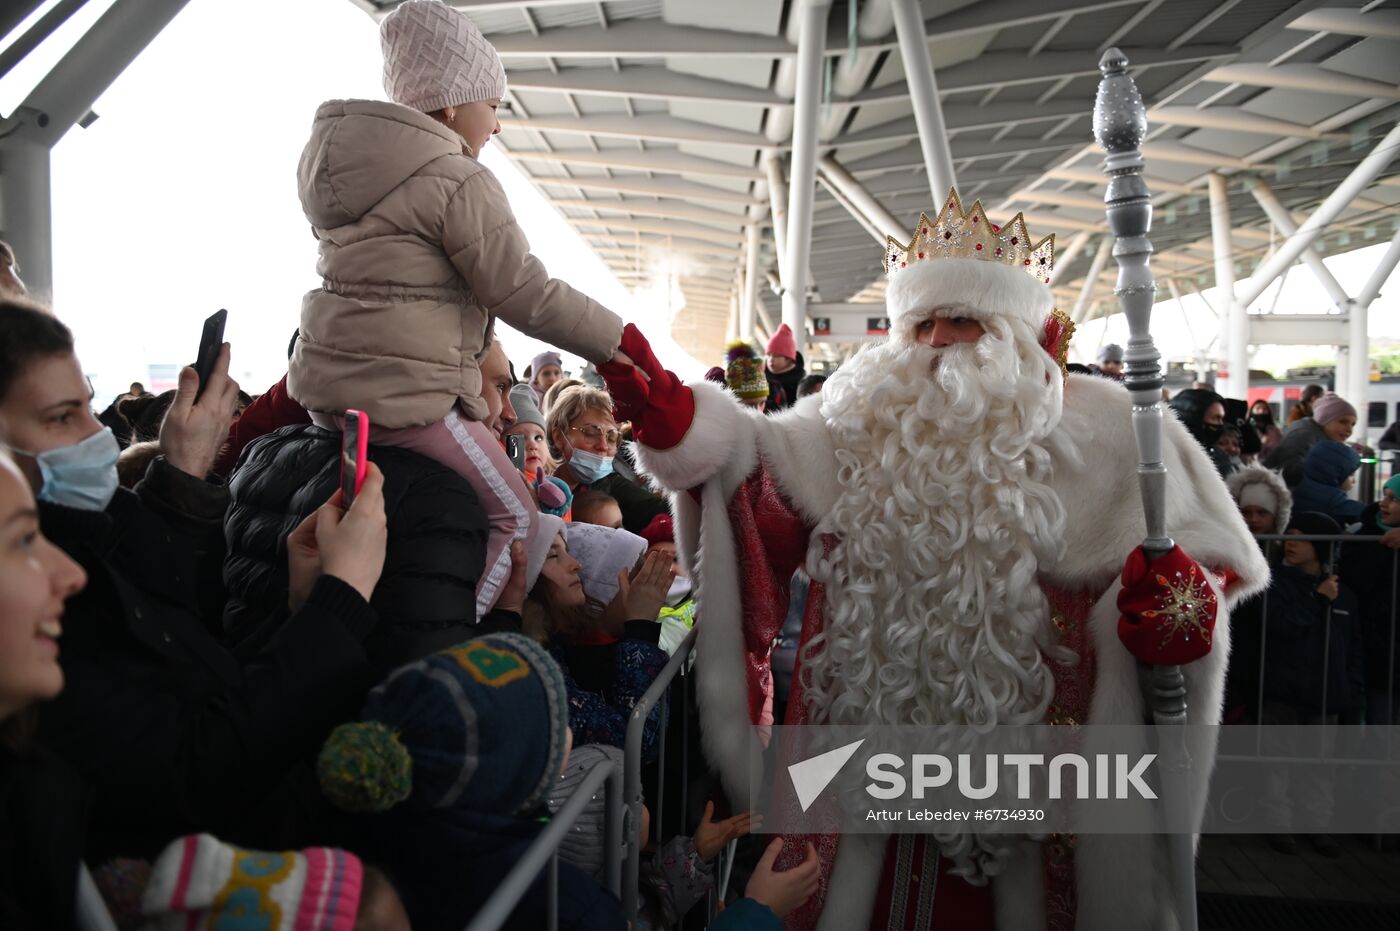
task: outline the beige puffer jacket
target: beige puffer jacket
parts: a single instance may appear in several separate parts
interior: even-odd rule
[[[298,169],[299,195],[320,245],[318,267],[323,285],[303,297],[299,339],[290,362],[287,385],[290,396],[308,410],[337,413],[353,408],[367,411],[372,425],[390,428],[435,423],[458,402],[473,420],[487,417],[477,362],[496,316],[524,333],[596,363],[608,361],[620,342],[622,323],[616,315],[563,282],[550,278],[516,223],[504,192],[490,171],[465,153],[459,135],[427,115],[388,102],[330,101],[319,108]]]

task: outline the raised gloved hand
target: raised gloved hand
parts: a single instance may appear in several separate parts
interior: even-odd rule
[[[646,338],[633,324],[628,324],[623,331],[619,352],[631,360],[632,365],[619,361],[610,361],[596,367],[614,401],[615,417],[620,422],[631,420],[636,440],[656,449],[670,449],[683,439],[694,417],[695,406],[691,390],[657,360]]]
[[[563,517],[569,510],[572,504],[573,496],[567,484],[554,476],[541,474],[537,478],[535,489],[541,512]]]
[[[1219,607],[1215,592],[1209,584],[1207,571],[1177,546],[1151,563],[1141,547],[1134,549],[1125,563],[1117,605],[1121,613],[1118,624],[1118,637],[1132,654],[1143,662],[1154,665],[1182,665],[1199,659],[1210,652]]]

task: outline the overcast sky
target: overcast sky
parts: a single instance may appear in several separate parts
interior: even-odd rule
[[[376,23],[347,0],[301,0],[272,4],[194,0],[93,106],[99,118],[89,129],[72,129],[53,151],[56,310],[75,329],[82,365],[93,375],[101,401],[136,379],[150,380],[147,365],[179,365],[193,359],[203,317],[222,306],[228,308],[235,375],[250,393],[260,392],[284,373],[286,344],[296,326],[301,295],[316,284],[315,245],[297,198],[294,171],[316,107],[327,98],[383,97]],[[684,376],[696,376],[705,368],[670,342],[666,301],[654,295],[631,296],[549,204],[492,145],[482,158],[501,179],[536,253],[554,273],[634,321],[658,344],[662,359]],[[0,81],[0,113],[11,112],[62,51],[111,5],[112,0],[91,0],[60,32]],[[1155,332],[1164,355],[1185,359],[1211,341],[1217,319],[1197,298],[1187,297],[1188,328],[1173,301],[1157,305]],[[1293,268],[1280,309],[1319,314],[1327,309],[1327,297],[1306,267]],[[1372,338],[1400,339],[1400,278],[1398,271],[1370,314]],[[1346,288],[1357,292],[1385,247],[1379,246],[1326,260]],[[1102,340],[1124,341],[1127,327],[1121,317],[1083,327],[1074,349],[1090,359]],[[1330,353],[1330,348],[1270,347],[1255,357],[1255,367],[1285,368],[1299,358]],[[520,366],[542,346],[517,334],[505,333],[507,349]]]
[[[323,100],[354,97],[383,99],[377,24],[347,0],[305,0],[269,5],[193,0],[95,104],[96,123],[71,130],[54,149],[55,308],[77,335],[79,357],[96,384],[99,402],[135,380],[149,380],[147,365],[189,363],[195,353],[204,316],[227,307],[234,374],[250,393],[261,392],[285,371],[285,346],[296,327],[302,293],[316,285],[316,245],[298,202],[295,171],[316,108]],[[669,320],[632,297],[547,202],[494,147],[488,146],[482,159],[501,179],[533,248],[551,271],[638,324],[661,348],[662,360],[692,376],[704,370],[669,341]],[[0,82],[0,113],[11,112],[61,52],[111,5],[112,0],[92,0],[47,43]],[[512,332],[503,335],[509,353],[522,367],[542,345]]]

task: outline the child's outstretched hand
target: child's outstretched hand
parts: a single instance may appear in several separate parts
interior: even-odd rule
[[[773,865],[783,846],[783,838],[777,837],[769,844],[759,862],[745,890],[745,896],[767,906],[778,918],[782,918],[804,904],[817,889],[820,876],[820,865],[814,846],[808,842],[806,858],[801,864],[784,872],[774,872]]]
[[[718,855],[727,843],[750,833],[751,823],[751,813],[745,812],[718,822],[713,821],[714,803],[710,800],[706,805],[703,817],[692,838],[698,854],[703,861],[708,862]]]

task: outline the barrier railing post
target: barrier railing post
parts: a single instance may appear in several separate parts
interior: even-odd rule
[[[642,748],[646,721],[651,711],[666,693],[678,673],[687,661],[699,631],[692,627],[653,682],[633,708],[628,722],[624,750],[624,797],[626,802],[624,843],[626,854],[622,878],[622,902],[624,918],[630,923],[636,924],[639,907],[639,878],[641,851],[639,832],[643,797],[641,772],[642,764]],[[659,759],[659,767],[664,773],[664,759]]]
[[[548,928],[557,928],[558,912],[558,890],[557,885],[558,849],[600,787],[610,792],[616,785],[617,766],[610,762],[600,762],[584,776],[574,793],[529,846],[516,864],[467,926],[466,931],[496,931],[503,926],[539,876],[547,869]]]
[[[605,867],[605,884],[610,893],[621,899],[621,885],[622,863],[625,856],[623,826],[623,776],[621,767],[613,767],[608,778],[605,799],[605,825],[604,848],[606,852]]]

